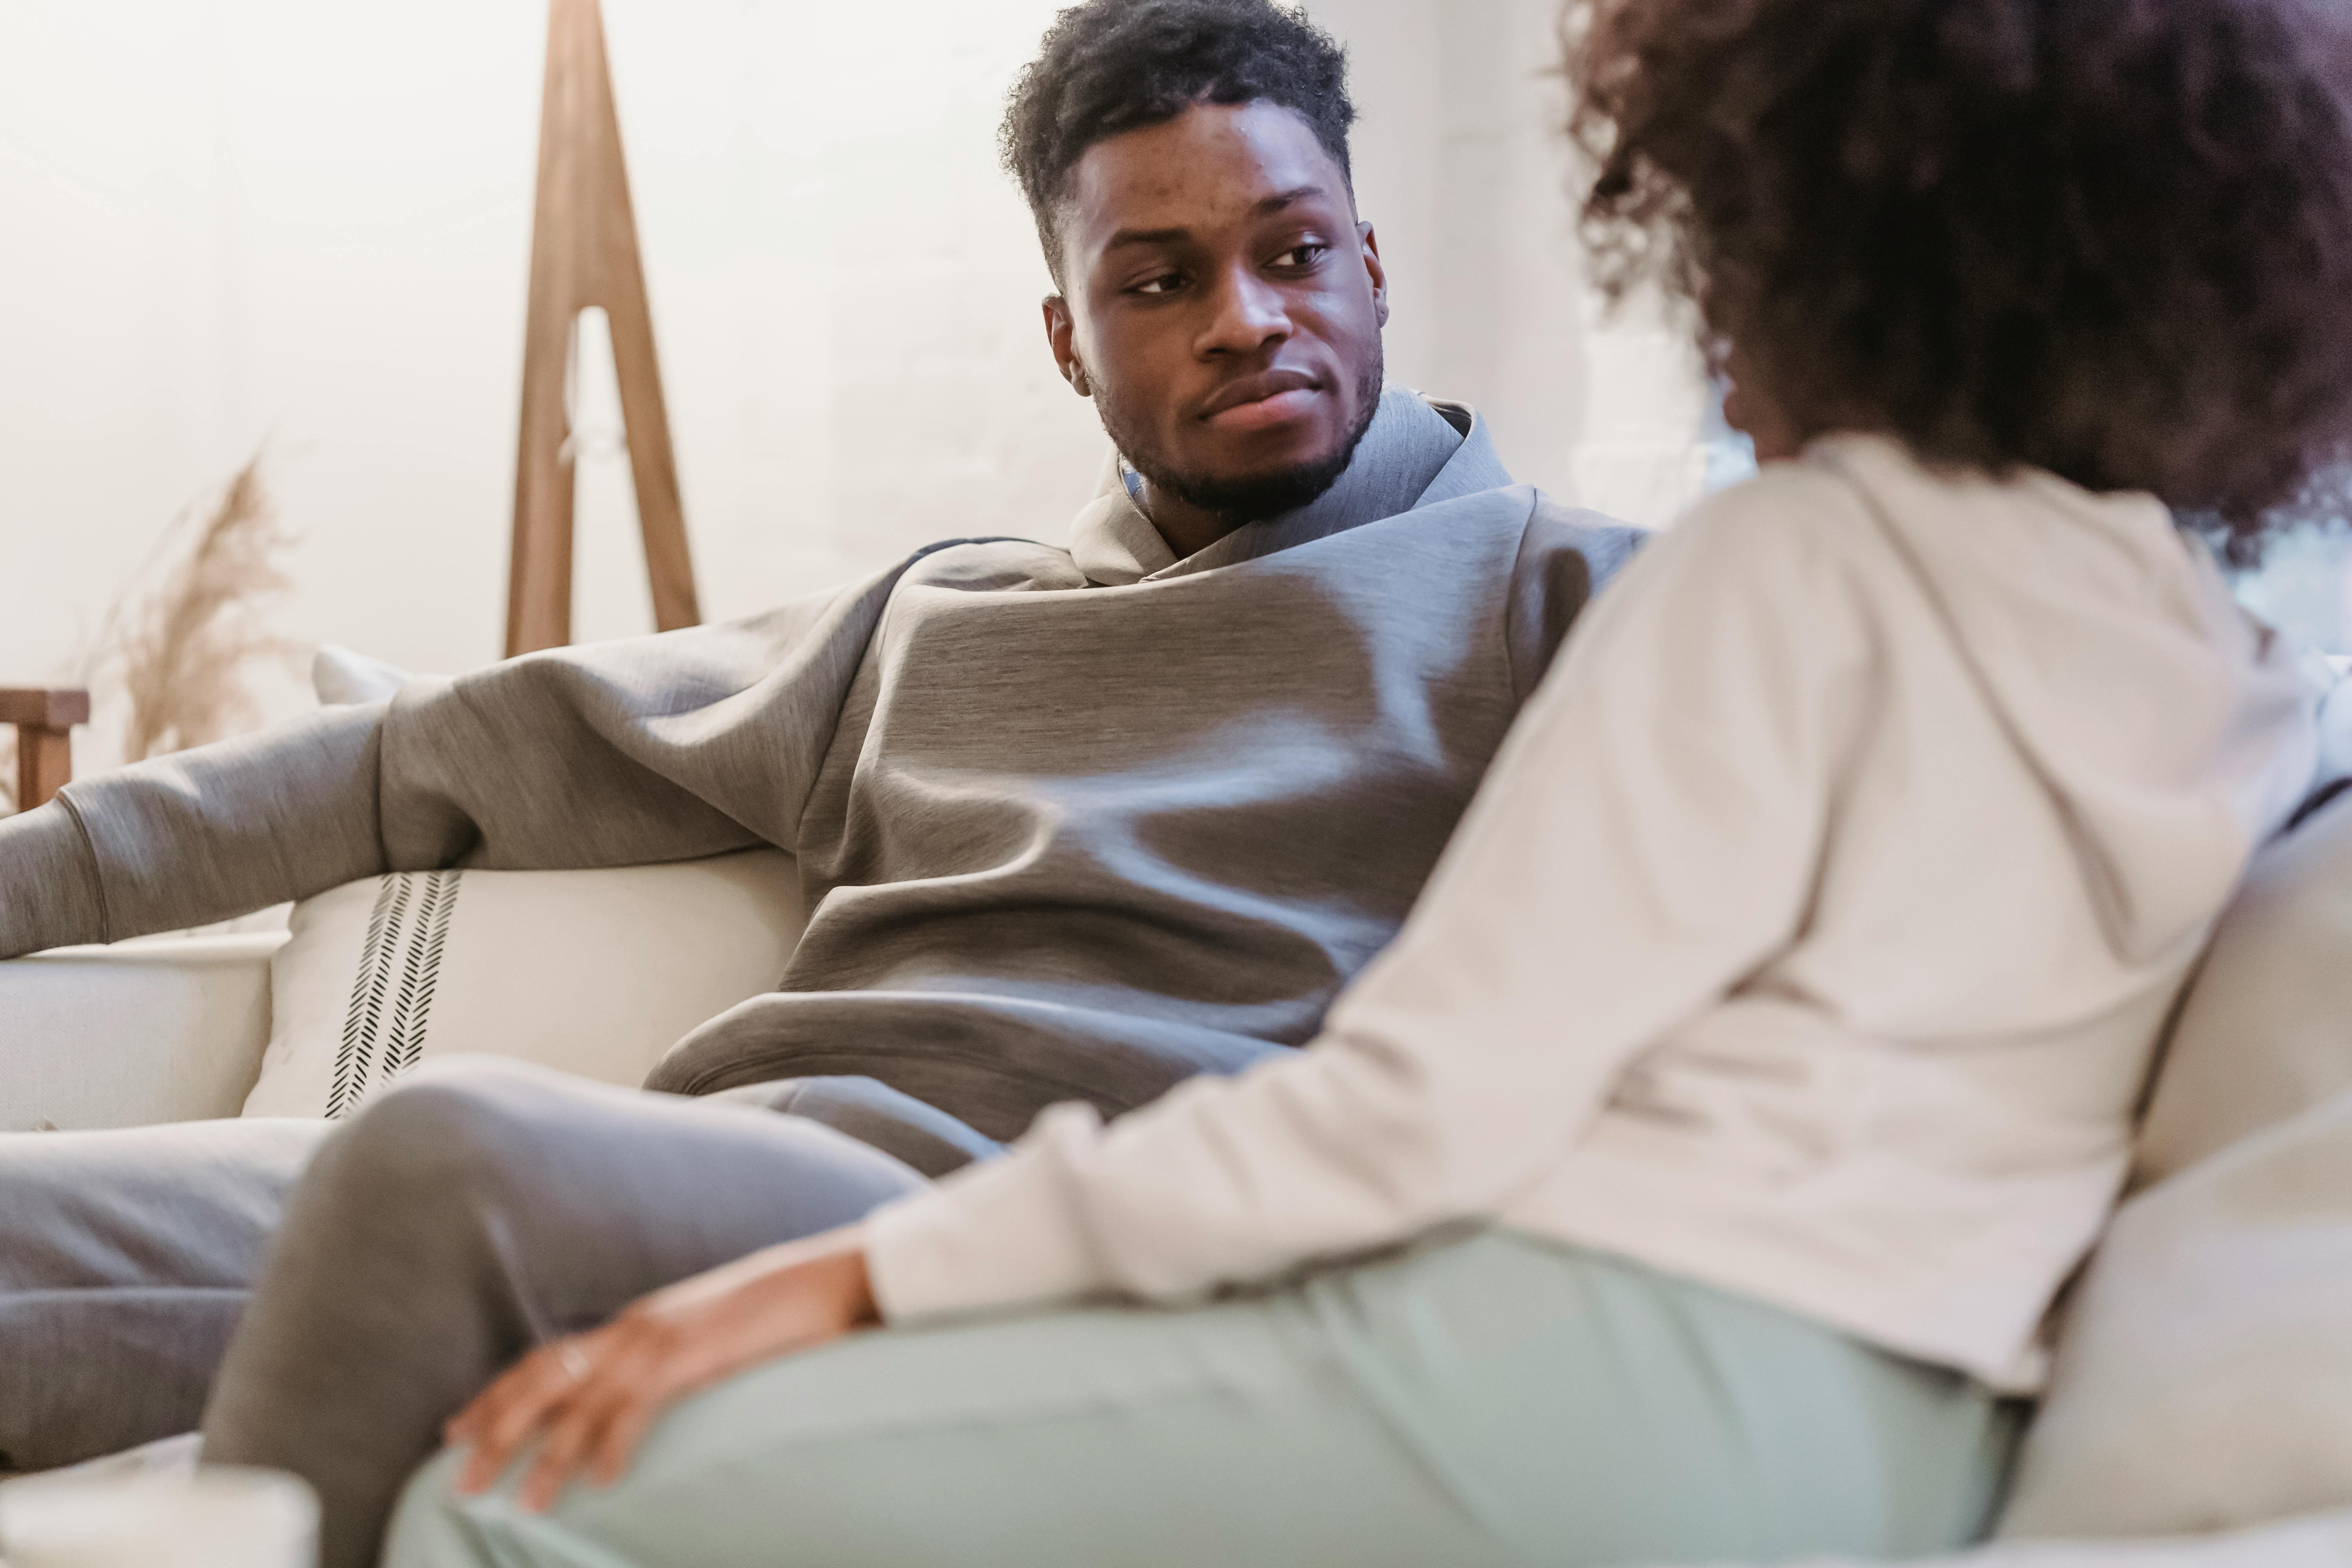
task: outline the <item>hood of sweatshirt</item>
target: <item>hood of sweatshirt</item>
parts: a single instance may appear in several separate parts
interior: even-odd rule
[[[2203,543],[2184,532],[2158,500],[2144,494],[2095,494],[2042,471],[1974,479],[1924,469],[1894,440],[1841,435],[1813,443],[1803,460],[1846,478],[1917,580],[2030,768],[2048,792],[2096,899],[2105,935],[2118,960],[2137,966],[2197,940],[2241,872],[2246,853],[2292,810],[2308,786],[2315,761],[2312,714],[2320,695],[2290,645],[2238,607]]]
[[[1240,528],[1180,561],[1140,508],[1131,473],[1116,452],[1108,458],[1095,496],[1072,522],[1070,547],[1075,563],[1091,584],[1114,586],[1182,575],[1255,558],[1446,500],[1512,485],[1513,479],[1497,456],[1483,422],[1465,405],[1433,400],[1404,388],[1389,388],[1347,468],[1328,490],[1306,506]]]

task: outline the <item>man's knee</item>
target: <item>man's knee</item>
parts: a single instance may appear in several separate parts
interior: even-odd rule
[[[487,1058],[457,1058],[427,1065],[371,1100],[335,1137],[319,1159],[313,1177],[330,1184],[362,1188],[378,1205],[396,1192],[404,1202],[469,1201],[506,1184],[527,1155],[522,1129],[530,1098],[545,1093],[545,1075],[517,1064]]]

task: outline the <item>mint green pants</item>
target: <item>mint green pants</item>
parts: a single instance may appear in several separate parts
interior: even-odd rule
[[[1805,1320],[1610,1257],[1489,1229],[1196,1310],[1098,1309],[873,1332],[751,1371],[681,1405],[656,1428],[628,1474],[606,1490],[578,1484],[544,1517],[520,1512],[506,1490],[459,1500],[451,1453],[429,1462],[409,1486],[388,1542],[387,1568],[812,1568],[815,1565],[1280,1565],[1600,1564],[1927,1553],[1974,1540],[1987,1524],[2013,1443],[2015,1413],[1969,1379],[1878,1352]]]

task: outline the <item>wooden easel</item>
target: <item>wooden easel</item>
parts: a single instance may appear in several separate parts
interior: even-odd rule
[[[531,260],[506,648],[509,657],[571,642],[574,481],[567,394],[581,311],[601,306],[608,318],[656,625],[663,631],[698,624],[700,620],[598,0],[551,0]]]

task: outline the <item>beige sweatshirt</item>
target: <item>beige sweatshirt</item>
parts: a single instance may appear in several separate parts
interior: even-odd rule
[[[1711,501],[1644,552],[1580,626],[1518,723],[1398,942],[1341,996],[1314,1047],[1230,1079],[1197,1080],[1108,1127],[1078,1106],[1050,1110],[1015,1152],[879,1213],[868,1229],[877,1294],[893,1320],[1112,1291],[1171,1302],[1480,1218],[1607,1250],[1805,1313],[1882,1346],[2022,1390],[2038,1380],[2037,1322],[2103,1223],[2125,1171],[2134,1107],[2164,1013],[2251,851],[2295,804],[2313,773],[2308,695],[2289,658],[2239,615],[2208,559],[2147,497],[2090,495],[2043,474],[2004,482],[1937,477],[1884,440],[1843,437]]]

